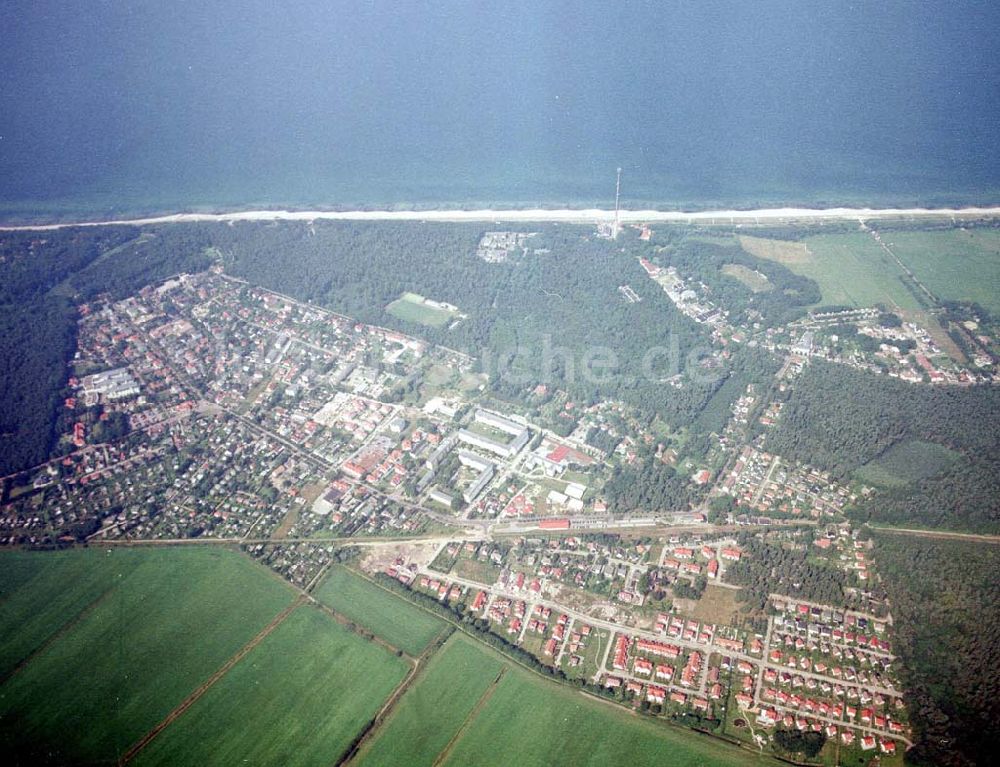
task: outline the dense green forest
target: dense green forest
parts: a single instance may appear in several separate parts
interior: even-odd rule
[[[916,745],[906,754],[909,764],[959,765],[990,764],[1000,751],[1000,675],[996,672],[1000,651],[1000,548],[993,544],[958,541],[942,541],[879,533],[875,538],[875,561],[892,605],[894,644],[907,707],[914,727]]]
[[[0,477],[38,464],[48,458],[56,436],[54,429],[68,375],[68,364],[76,350],[77,303],[86,302],[107,291],[119,298],[174,273],[205,268],[210,262],[204,251],[208,241],[201,232],[184,227],[165,227],[142,234],[134,227],[111,226],[32,232],[12,232],[0,237]]]
[[[850,605],[851,601],[844,589],[848,584],[848,575],[839,568],[820,565],[809,561],[809,551],[806,545],[785,545],[765,541],[758,537],[750,535],[740,535],[739,542],[746,555],[728,568],[726,581],[743,587],[738,598],[753,610],[765,610],[770,593],[778,593],[830,605]]]
[[[190,273],[205,270],[213,261],[207,250],[212,243],[205,225],[167,225],[147,229],[124,244],[108,252],[69,278],[69,289],[77,300],[86,301],[102,293],[107,293],[117,300],[131,295],[144,286],[155,283],[182,272]]]
[[[611,511],[617,513],[638,511],[648,513],[683,510],[700,495],[698,486],[692,483],[690,477],[678,474],[675,470],[653,456],[649,456],[634,466],[616,468],[603,490]]]
[[[1000,390],[996,387],[947,387],[910,384],[883,376],[876,376],[839,365],[814,361],[804,370],[786,404],[778,426],[767,435],[766,449],[829,471],[843,479],[896,444],[912,439],[943,445],[962,454],[962,458],[936,475],[868,498],[853,512],[859,519],[982,531],[1000,530],[1000,456]]]
[[[75,329],[76,311],[65,299],[43,298],[24,305],[0,310],[0,477],[47,460],[54,438],[53,427],[60,403],[60,393],[67,381],[67,364],[75,350]]]

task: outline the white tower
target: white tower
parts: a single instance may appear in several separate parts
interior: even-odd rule
[[[615,210],[614,221],[611,235],[612,239],[616,239],[619,232],[620,226],[619,218],[620,188],[621,174],[622,170],[619,166],[617,169],[616,189]]]

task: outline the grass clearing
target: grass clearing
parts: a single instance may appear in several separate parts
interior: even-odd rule
[[[248,558],[230,550],[165,548],[134,552],[141,560],[94,608],[0,687],[0,745],[15,763],[92,763],[113,761],[154,726],[253,637],[294,598],[294,592]],[[102,550],[89,550],[80,556],[104,557]]]
[[[501,568],[489,561],[485,562],[468,556],[460,556],[451,568],[451,572],[458,577],[490,585],[496,582],[501,572]]]
[[[789,241],[762,238],[745,235],[741,235],[738,239],[741,246],[747,252],[757,257],[790,266],[809,263],[813,256],[803,242]]]
[[[904,486],[935,475],[945,470],[961,458],[960,454],[940,444],[916,440],[910,440],[893,445],[882,454],[859,469],[856,473],[859,479],[867,483],[887,487]]]
[[[492,653],[484,652],[476,642],[457,632],[432,658],[419,680],[406,692],[377,736],[359,756],[358,765],[430,765],[447,746],[499,673],[504,662]]]
[[[777,764],[776,761],[665,723],[643,718],[513,667],[503,678],[485,707],[469,725],[449,754],[446,765],[509,765],[529,766],[626,764],[635,766],[669,764],[673,767],[692,767],[704,765],[730,765]]]
[[[714,584],[708,583],[702,596],[688,613],[689,617],[695,620],[722,625],[729,625],[738,614],[740,606],[736,599],[739,591]]]
[[[773,286],[767,276],[757,271],[740,264],[724,264],[719,270],[724,274],[738,280],[755,293],[766,292],[772,290]]]
[[[453,319],[458,317],[459,313],[440,306],[436,306],[428,303],[426,298],[418,294],[407,292],[387,306],[386,311],[390,314],[402,320],[436,328],[446,325]]]
[[[419,655],[426,647],[444,628],[444,622],[401,598],[360,577],[344,567],[334,566],[324,581],[314,592],[314,596],[334,610],[379,636],[392,645],[411,655]]]
[[[919,280],[941,300],[963,300],[977,302],[992,314],[1000,314],[1000,230],[989,228],[971,228],[928,232],[893,232],[884,234],[883,238],[891,249]]]
[[[314,607],[299,607],[188,710],[137,756],[136,765],[196,764],[201,765],[233,765],[243,763],[249,755],[254,763],[291,765],[334,764],[405,676],[409,664],[380,647],[351,632]]]

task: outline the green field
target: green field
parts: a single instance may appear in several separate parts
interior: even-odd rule
[[[527,672],[491,650],[458,633],[433,658],[416,685],[408,691],[371,743],[359,755],[359,765],[431,765],[437,763],[456,765],[669,765],[676,767],[711,765],[777,764],[770,760],[686,730],[632,715],[614,705],[601,702]],[[503,666],[507,672],[494,684]]]
[[[892,446],[882,454],[859,469],[856,473],[859,479],[868,483],[888,487],[903,486],[940,473],[961,458],[960,454],[942,445],[916,440],[909,440]]]
[[[444,628],[444,622],[410,603],[342,567],[333,567],[324,582],[313,592],[316,598],[336,611],[381,637],[394,646],[412,655],[419,655],[423,650]]]
[[[457,632],[438,653],[433,656],[417,683],[407,691],[378,735],[360,755],[359,765],[430,765],[443,750],[489,688],[504,664],[499,657],[483,651],[476,642]]]
[[[888,307],[913,310],[922,308],[903,281],[903,272],[868,233],[858,232],[847,234],[827,234],[808,237],[801,242],[788,242],[741,236],[744,249],[754,255],[781,263],[793,271],[816,281],[822,293],[822,304],[861,307],[883,304]]]
[[[71,763],[112,761],[153,727],[255,635],[293,599],[294,592],[246,557],[232,551],[200,549],[158,549],[133,552],[138,561],[130,572],[124,566],[114,588],[74,624],[0,687],[0,746],[15,763]],[[51,581],[19,578],[23,590],[33,597],[32,584],[37,584],[39,601],[54,593]],[[95,568],[105,568],[102,549],[73,553]],[[23,561],[13,569],[23,570]]]
[[[126,577],[140,563],[140,555],[133,551],[119,550],[99,553],[77,550],[58,552],[9,552],[3,555],[0,575],[0,680],[5,677],[105,594],[122,578]]]
[[[980,228],[928,232],[894,232],[885,234],[883,238],[892,250],[923,284],[941,300],[960,300],[975,301],[992,313],[1000,315],[1000,230]]]
[[[424,297],[413,293],[404,293],[401,297],[387,306],[386,311],[390,314],[402,320],[432,327],[442,327],[451,321],[457,314],[442,308],[430,306],[424,303]]]
[[[299,607],[186,712],[157,737],[136,759],[137,765],[237,765],[249,761],[255,764],[296,765],[333,765],[405,676],[408,664],[381,647],[354,634],[314,607]]]
[[[778,764],[773,760],[711,739],[702,735],[630,714],[612,704],[590,699],[578,692],[552,683],[520,669],[512,668],[503,678],[486,704],[465,730],[443,763],[454,765],[578,766],[583,765],[669,765],[673,767],[727,765]]]

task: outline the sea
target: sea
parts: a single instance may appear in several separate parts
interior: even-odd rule
[[[1000,4],[994,1],[688,0],[652,2],[460,1],[148,0],[4,0],[0,13],[0,220],[71,219],[163,212],[260,208],[611,207],[620,167],[622,206],[695,209],[805,205],[937,206],[1000,203]]]

